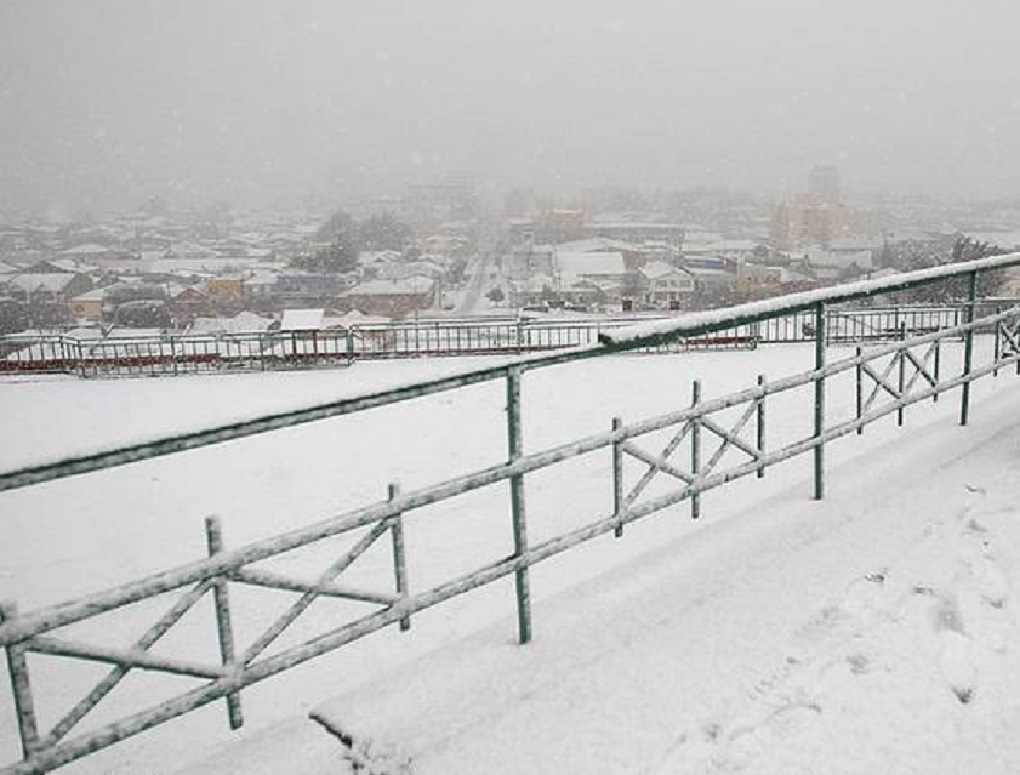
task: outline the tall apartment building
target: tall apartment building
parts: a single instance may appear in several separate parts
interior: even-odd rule
[[[808,242],[826,245],[833,239],[848,236],[851,232],[850,226],[852,213],[848,207],[835,203],[826,202],[817,194],[795,195],[774,207],[772,217],[772,236],[774,246],[780,250],[790,250],[799,243]]]
[[[808,193],[817,197],[826,203],[834,204],[839,202],[840,192],[838,169],[834,166],[816,166],[809,172],[808,185]]]

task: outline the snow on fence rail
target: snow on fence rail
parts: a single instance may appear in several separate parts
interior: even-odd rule
[[[393,624],[407,631],[418,612],[507,576],[514,576],[519,641],[526,644],[532,636],[529,568],[605,533],[621,536],[626,525],[686,500],[695,519],[701,514],[700,494],[753,474],[761,478],[770,466],[810,451],[814,459],[814,498],[824,497],[824,446],[895,412],[901,425],[904,407],[961,388],[960,423],[968,423],[970,382],[1015,364],[1020,375],[1020,304],[978,318],[974,316],[977,272],[1020,263],[1017,255],[903,276],[894,282],[864,283],[676,319],[604,335],[602,344],[522,358],[506,364],[287,413],[1,474],[0,491],[118,465],[498,379],[506,383],[507,462],[404,493],[393,484],[387,499],[302,528],[232,550],[224,550],[219,521],[206,520],[207,558],[108,590],[34,611],[20,612],[12,601],[0,604],[0,646],[4,646],[23,758],[0,769],[2,775],[44,773],[214,701],[225,700],[231,729],[243,724],[240,690]],[[696,385],[692,404],[633,424],[607,417],[606,430],[538,452],[525,453],[521,433],[521,382],[528,369],[665,344],[675,338],[703,335],[741,325],[753,325],[807,309],[811,313],[815,368],[771,382],[761,377],[746,389],[705,401]],[[508,482],[513,553],[424,589],[411,591],[403,525],[421,508],[504,482]],[[957,276],[967,275],[969,292],[960,323],[912,337],[902,319],[890,341],[827,364],[827,304]],[[605,450],[611,455],[612,499],[603,513],[579,527],[535,543],[527,539],[526,482],[528,474]],[[48,731],[40,730],[27,654],[43,654],[109,664],[111,671]],[[202,682],[195,688],[72,738],[67,735],[134,669],[187,676]],[[173,591],[179,597],[140,637],[124,648],[109,648],[69,637],[61,628]],[[154,654],[151,650],[206,594],[213,597],[219,654],[215,663]],[[239,585],[286,590],[300,596],[247,645],[236,642],[228,592]],[[271,654],[264,653],[319,598],[340,598],[373,607],[367,613]],[[766,422],[771,398],[802,387],[813,388],[813,426],[807,435],[769,445]],[[257,566],[262,562],[343,534],[356,538],[352,546],[311,581]],[[392,546],[392,586],[388,589],[364,589],[337,581],[374,543],[388,539]],[[856,404],[853,419],[831,422],[825,405],[826,381],[843,372],[855,375]],[[949,337],[963,339],[963,368],[951,378],[941,374],[940,345]],[[975,331],[994,333],[995,347],[991,361],[977,367],[973,361]],[[628,483],[624,459],[638,460],[642,473]],[[651,491],[652,482],[670,486],[664,491]]]

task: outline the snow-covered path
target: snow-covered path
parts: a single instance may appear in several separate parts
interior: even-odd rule
[[[204,709],[66,768],[72,773],[337,773],[339,744],[305,717],[315,707],[377,749],[410,758],[415,773],[542,772],[958,772],[966,760],[979,772],[1014,772],[1020,759],[1005,734],[1017,721],[1012,592],[1020,571],[1020,538],[1011,508],[1020,501],[1020,379],[1006,374],[977,383],[971,428],[956,426],[956,397],[908,409],[905,433],[890,418],[830,447],[827,501],[811,502],[807,456],[705,496],[704,519],[692,525],[685,505],[629,527],[623,539],[603,538],[532,569],[535,641],[524,649],[515,645],[511,588],[502,582],[418,616],[410,634],[385,631],[243,693],[248,725],[240,734],[227,733],[222,705]],[[506,454],[499,383],[1,495],[6,541],[0,543],[2,593],[31,608],[193,559],[201,553],[201,516],[222,513],[230,546],[236,546],[377,498],[390,480],[416,486],[499,461]],[[341,372],[87,383],[65,380],[1,383],[0,420],[19,444],[0,448],[4,468],[53,455],[308,403],[419,377],[465,369],[465,361],[367,364]],[[750,352],[608,359],[528,374],[525,384],[526,449],[537,450],[605,428],[614,413],[633,420],[688,404],[690,379],[700,376],[710,397],[743,387],[760,372],[773,379],[809,366],[810,349],[792,346]],[[408,526],[412,589],[507,551],[506,488],[491,488]],[[528,477],[532,541],[604,512],[609,499],[604,459]],[[804,433],[810,421],[804,394],[770,399],[770,444]],[[42,669],[36,690],[59,706],[87,677]],[[241,598],[240,632],[258,632],[259,613],[279,611],[277,600]],[[5,763],[14,757],[11,710],[0,696],[0,749]],[[846,379],[832,381],[829,409],[843,418],[853,403]],[[173,641],[186,651],[211,645],[196,623]],[[308,632],[331,621],[329,608],[308,614]],[[128,698],[152,700],[144,683],[124,687]],[[334,548],[326,546],[306,569],[315,571]]]
[[[1020,769],[1019,621],[1013,609],[1020,556],[1020,394],[1014,389],[991,398],[969,429],[942,422],[888,444],[881,454],[849,461],[833,472],[828,500],[817,504],[796,493],[781,494],[686,538],[678,539],[536,606],[537,639],[521,649],[505,622],[448,646],[326,704],[320,710],[366,745],[379,762],[410,761],[413,773],[785,773],[1010,773]],[[333,772],[335,753],[318,727],[294,723],[186,771],[190,775],[205,772],[288,773]]]

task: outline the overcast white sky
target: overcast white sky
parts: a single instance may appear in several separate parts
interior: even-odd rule
[[[153,193],[186,204],[221,198],[242,206],[330,192],[360,176],[370,186],[468,172],[482,180],[566,191],[604,183],[669,188],[709,185],[799,191],[814,164],[838,164],[845,181],[856,190],[999,196],[1014,194],[1019,177],[1020,95],[1014,52],[1020,6],[1005,0],[515,0],[0,0],[0,211],[135,205]]]

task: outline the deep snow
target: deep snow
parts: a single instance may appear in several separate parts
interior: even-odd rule
[[[228,735],[220,703],[67,768],[67,772],[337,772],[339,744],[302,716],[315,706],[377,749],[410,758],[415,772],[900,772],[1013,771],[1020,758],[1007,733],[1016,722],[1012,610],[1020,431],[1016,376],[1005,374],[976,384],[972,427],[955,426],[956,396],[907,410],[908,433],[896,433],[892,417],[830,447],[827,501],[809,501],[807,456],[770,471],[764,482],[747,481],[705,496],[703,520],[690,524],[686,503],[629,529],[622,540],[604,538],[532,570],[536,642],[515,647],[510,586],[502,582],[417,617],[410,635],[387,630],[243,694],[249,726],[242,734]],[[416,487],[504,459],[502,385],[495,384],[0,495],[6,539],[0,547],[2,593],[28,609],[200,557],[202,516],[221,513],[229,546],[239,545],[380,498],[390,480]],[[72,451],[289,407],[464,367],[464,361],[365,364],[339,372],[82,383],[66,379],[0,382],[0,418],[18,444],[0,447],[3,469]],[[633,420],[688,405],[691,378],[701,377],[709,397],[747,386],[758,371],[776,377],[810,367],[810,347],[786,346],[741,353],[617,357],[536,372],[525,377],[525,439],[528,452],[607,428],[613,413]],[[432,509],[407,531],[412,586],[431,584],[506,552],[509,540],[505,485]],[[602,456],[527,477],[532,539],[537,541],[603,514],[608,504],[607,461]],[[811,409],[804,391],[770,401],[769,430],[772,441],[807,431]],[[44,699],[64,703],[84,678],[54,663],[36,684]],[[242,633],[249,635],[286,600],[236,594]],[[9,701],[0,699],[0,761],[17,758]],[[829,404],[836,418],[853,407],[846,379],[834,380]],[[208,629],[183,622],[178,648],[209,647]],[[292,560],[313,575],[328,561],[325,547]],[[156,690],[139,680],[124,697],[151,700]],[[336,613],[328,608],[307,621],[307,635]],[[384,578],[381,563],[361,569],[367,582]]]

